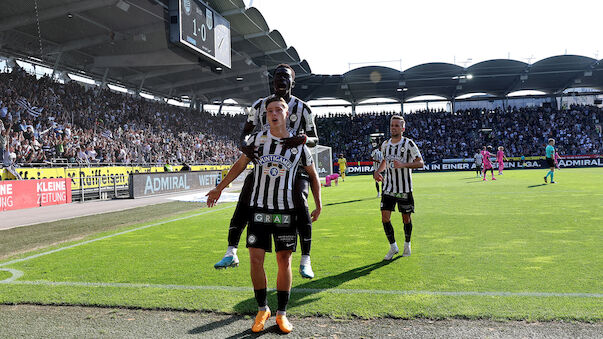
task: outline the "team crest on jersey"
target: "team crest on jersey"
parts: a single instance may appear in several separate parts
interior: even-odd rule
[[[254,244],[257,240],[256,236],[252,234],[250,234],[247,239],[249,244]]]
[[[266,175],[268,175],[273,178],[281,176],[279,177],[281,177],[285,176],[286,172],[286,169],[284,168],[280,168],[277,166],[273,166],[266,168],[262,172]]]
[[[266,135],[262,135],[259,139],[260,143],[265,143],[267,139],[267,136]]]
[[[295,115],[292,115],[289,117],[290,121],[295,122],[297,119],[297,115],[293,114]]]
[[[291,153],[294,155],[296,155],[298,152],[297,148],[293,148],[292,150],[291,148]]]

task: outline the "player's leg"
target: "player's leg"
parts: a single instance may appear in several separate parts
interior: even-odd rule
[[[290,333],[292,329],[292,326],[289,322],[286,316],[286,311],[290,295],[292,281],[291,258],[292,251],[288,250],[276,251],[276,257],[278,266],[277,281],[277,295],[278,305],[276,321],[281,331],[285,333]]]
[[[491,174],[491,178],[492,180],[496,180],[493,173],[493,167],[490,168]]]
[[[557,183],[554,180],[554,176],[555,168],[554,166],[550,168],[551,183]]]
[[[267,304],[267,279],[264,267],[265,252],[272,252],[271,228],[266,224],[256,224],[252,219],[247,231],[247,246],[249,250],[250,266],[250,274],[254,290],[255,297],[258,305],[258,311],[251,331],[258,332],[263,330],[267,319],[272,315]]]
[[[488,180],[486,179],[487,167],[484,165],[482,169],[483,182],[484,181]]]
[[[241,235],[249,218],[250,202],[254,181],[254,177],[251,172],[245,179],[236,208],[231,219],[228,234],[228,245],[227,250],[223,258],[213,266],[217,269],[238,266],[239,262],[237,254],[237,250]]]
[[[310,256],[312,237],[312,223],[310,214],[308,208],[308,201],[307,203],[309,184],[308,179],[305,175],[299,174],[295,178],[293,193],[293,198],[297,213],[296,223],[301,245],[301,255],[299,271],[302,278],[310,279],[314,278],[314,273],[312,269]]]
[[[412,224],[411,213],[414,213],[414,198],[412,193],[408,193],[407,199],[402,200],[399,202],[398,209],[402,212],[402,216],[404,227],[405,239],[404,248],[402,256],[405,257],[411,255],[411,238],[413,226]]]
[[[395,207],[395,198],[389,195],[382,194],[381,207],[382,222],[385,234],[390,245],[390,249],[384,258],[384,260],[392,260],[395,254],[397,254],[399,251],[395,238],[395,233],[393,227],[391,223],[391,214]]]
[[[274,233],[274,237],[277,265],[278,263],[277,282],[277,295],[278,305],[276,321],[282,332],[287,333],[291,332],[292,326],[289,322],[286,316],[286,311],[290,295],[292,281],[291,258],[291,254],[296,250],[297,242],[297,226],[293,223],[287,227],[279,226],[275,227]]]

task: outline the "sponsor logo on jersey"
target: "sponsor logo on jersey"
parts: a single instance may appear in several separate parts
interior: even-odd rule
[[[293,163],[288,159],[280,155],[270,154],[266,155],[264,155],[260,157],[258,161],[260,165],[264,165],[270,163],[274,163],[279,164],[283,166],[287,169],[291,169],[293,165]]]
[[[279,214],[259,213],[254,213],[254,221],[260,223],[272,224],[285,225],[289,225],[291,222],[291,216],[287,214]]]

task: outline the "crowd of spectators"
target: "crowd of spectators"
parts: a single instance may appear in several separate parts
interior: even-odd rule
[[[406,125],[405,136],[415,140],[425,160],[431,162],[453,158],[471,158],[483,145],[504,146],[506,156],[525,156],[542,155],[548,138],[555,138],[557,147],[561,149],[561,154],[575,155],[603,153],[603,140],[601,130],[603,119],[603,110],[595,106],[578,105],[560,110],[538,107],[527,107],[490,110],[474,109],[459,111],[453,113],[442,111],[420,111],[405,115]],[[331,114],[317,119],[317,126],[321,144],[331,146],[334,155],[343,153],[349,161],[365,161],[369,159],[372,147],[370,134],[383,134],[382,141],[389,136],[389,119],[393,113],[371,113],[354,116],[343,114]]]
[[[87,164],[137,164],[162,166],[167,163],[176,164],[231,164],[239,157],[238,141],[246,115],[213,114],[179,107],[95,87],[86,87],[74,82],[62,84],[45,77],[39,79],[16,67],[11,73],[0,73],[0,151],[4,164],[30,165],[57,162]],[[507,156],[541,155],[548,138],[555,138],[562,154],[603,154],[601,127],[603,110],[595,106],[580,105],[558,110],[549,108],[529,107],[490,110],[474,109],[451,112],[428,110],[405,115],[406,127],[405,135],[415,140],[426,162],[434,162],[449,158],[470,158],[484,145],[505,146]],[[320,144],[332,147],[333,155],[344,154],[348,161],[369,161],[374,141],[379,143],[389,137],[389,120],[393,112],[354,115],[344,114],[330,114],[316,118]]]
[[[48,77],[37,78],[16,67],[11,73],[0,73],[0,149],[4,150],[4,163],[27,164],[47,164],[51,162],[64,162],[85,164],[108,163],[155,165],[190,163],[231,164],[239,155],[236,142],[245,119],[244,115],[216,115],[169,105],[165,103],[113,92],[107,89],[89,88],[74,82],[63,84],[53,81]]]

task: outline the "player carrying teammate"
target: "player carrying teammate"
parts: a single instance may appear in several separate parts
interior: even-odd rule
[[[548,144],[545,149],[545,158],[548,168],[549,166],[549,171],[544,178],[544,182],[547,183],[547,178],[550,174],[551,179],[551,183],[556,183],[554,180],[554,174],[555,168],[554,157],[555,151],[554,144],[555,146],[555,141],[553,138],[549,138],[551,139],[548,139]]]
[[[411,245],[410,245],[412,229],[411,213],[414,213],[414,204],[412,180],[412,169],[425,167],[419,149],[411,139],[401,136],[405,130],[405,121],[402,116],[393,115],[390,121],[390,128],[391,138],[383,143],[381,149],[384,158],[373,175],[375,180],[384,182],[381,203],[381,209],[382,221],[385,233],[390,244],[390,249],[383,260],[391,260],[399,251],[395,238],[394,230],[391,221],[391,212],[395,210],[396,204],[403,217],[405,239],[403,256],[411,256]],[[382,177],[382,171],[386,171]]]
[[[380,164],[383,159],[383,155],[376,143],[374,143],[373,146],[373,150],[371,154],[371,160],[373,163],[373,171],[377,170]],[[377,197],[381,196],[380,195],[379,181],[375,181],[375,184],[377,192]]]
[[[246,151],[232,167],[222,182],[207,194],[207,203],[210,208],[217,202],[223,189],[242,173],[251,160],[255,163],[253,174],[255,179],[251,196],[252,217],[247,232],[247,243],[250,259],[250,274],[259,310],[252,327],[253,332],[263,331],[266,321],[271,315],[267,302],[267,279],[264,267],[265,252],[272,252],[272,237],[274,240],[278,270],[276,286],[277,290],[278,308],[276,321],[282,332],[289,333],[293,329],[286,316],[286,310],[290,294],[292,280],[291,265],[291,255],[297,246],[296,213],[292,193],[296,176],[300,175],[298,167],[304,167],[309,177],[316,208],[311,214],[312,221],[317,221],[322,208],[318,176],[312,162],[312,156],[307,146],[302,144],[289,148],[284,147],[283,140],[294,136],[286,128],[287,103],[282,97],[267,99],[267,119],[271,129],[252,134],[248,139]]]
[[[503,146],[499,146],[498,148],[498,152],[497,153],[496,158],[498,165],[498,175],[503,175],[504,163],[504,161],[508,161],[504,154],[504,148]]]
[[[346,171],[347,165],[347,161],[344,157],[343,153],[342,152],[339,156],[338,162],[339,166],[339,171],[340,177],[341,177],[343,182],[345,182]]]
[[[314,116],[306,103],[291,94],[291,90],[294,86],[295,72],[289,65],[281,64],[275,68],[273,84],[275,95],[284,98],[288,103],[287,128],[294,136],[282,139],[284,148],[290,148],[305,144],[309,147],[314,147],[318,142],[317,131],[314,120]],[[297,208],[299,220],[298,229],[302,252],[299,271],[302,277],[312,279],[314,275],[311,265],[310,254],[312,235],[311,223],[307,205],[308,187],[308,175],[300,168],[301,173],[296,178],[292,194]],[[230,223],[228,235],[228,247],[226,253],[222,259],[213,266],[217,269],[238,266],[237,248],[241,235],[250,216],[249,203],[254,183],[254,176],[250,173],[246,178],[240,194],[240,198]],[[266,101],[274,96],[258,99],[253,105],[242,133],[242,140],[254,130],[269,130],[269,120],[267,122]]]
[[[483,176],[483,181],[486,181],[486,173],[488,169],[491,171],[491,176],[492,180],[496,180],[493,173],[493,167],[489,157],[493,157],[495,155],[489,152],[489,150],[493,147],[489,146],[488,145],[488,149],[486,146],[483,146],[481,153],[483,160],[483,172],[482,170]]]

